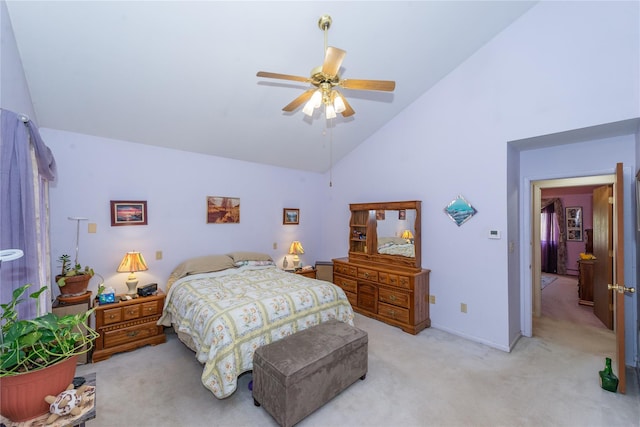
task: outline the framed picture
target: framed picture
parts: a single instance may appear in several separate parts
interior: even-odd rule
[[[385,210],[376,210],[376,220],[385,220]]]
[[[566,235],[567,236],[566,241],[583,241],[583,226],[582,207],[565,207],[565,213]]]
[[[140,225],[148,225],[147,208],[147,201],[110,201],[111,213],[111,226]]]
[[[459,194],[456,199],[452,200],[444,209],[444,211],[451,220],[456,223],[457,226],[460,226],[470,219],[473,216],[477,213],[476,209]]]
[[[224,223],[240,223],[240,199],[232,197],[207,196],[207,223],[215,223],[219,224]]]
[[[299,224],[299,209],[288,208],[284,208],[283,211],[283,224],[286,225],[295,225]]]
[[[401,220],[406,220],[406,211],[405,209],[401,209],[400,211],[399,209],[399,215],[398,219]]]

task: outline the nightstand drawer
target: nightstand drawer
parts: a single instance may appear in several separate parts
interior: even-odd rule
[[[103,324],[106,325],[123,321],[122,312],[121,307],[110,309],[105,309],[102,314]]]
[[[136,304],[134,305],[130,305],[122,308],[124,313],[123,318],[125,321],[135,319],[141,317],[141,304]]]
[[[154,301],[155,302],[147,302],[142,304],[142,317],[144,317],[158,314],[159,312],[158,303]]]
[[[406,308],[410,307],[409,306],[409,294],[402,292],[394,290],[386,289],[380,286],[379,291],[379,301],[383,302]]]
[[[136,325],[126,328],[110,331],[106,331],[104,335],[104,346],[107,348],[136,341],[156,335],[158,332],[158,327],[155,322],[148,322],[142,324]]]

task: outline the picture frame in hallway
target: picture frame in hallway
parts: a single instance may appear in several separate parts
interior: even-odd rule
[[[566,241],[583,241],[583,224],[582,207],[574,206],[572,207],[566,207],[565,209]]]

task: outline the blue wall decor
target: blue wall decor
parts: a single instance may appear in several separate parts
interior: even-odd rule
[[[444,211],[459,227],[477,213],[477,210],[460,195],[448,204]]]

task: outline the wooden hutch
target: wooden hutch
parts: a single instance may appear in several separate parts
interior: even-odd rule
[[[344,290],[354,310],[359,313],[401,328],[406,332],[415,334],[430,326],[429,309],[429,270],[421,268],[421,201],[404,201],[402,202],[370,203],[350,204],[349,241],[349,252],[347,258],[334,259],[333,281]]]

